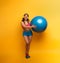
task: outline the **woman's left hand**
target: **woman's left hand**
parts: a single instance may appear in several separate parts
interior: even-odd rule
[[[36,26],[34,25],[32,25],[32,28],[36,28]]]

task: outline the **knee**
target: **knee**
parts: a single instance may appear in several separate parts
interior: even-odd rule
[[[26,42],[27,45],[31,44],[29,43],[31,42]]]

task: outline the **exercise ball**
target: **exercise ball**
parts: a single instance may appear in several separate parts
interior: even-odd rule
[[[36,27],[37,28],[32,28],[33,31],[38,32],[43,32],[47,27],[47,21],[44,17],[40,16],[38,16],[34,17],[31,21],[31,25],[35,25]]]

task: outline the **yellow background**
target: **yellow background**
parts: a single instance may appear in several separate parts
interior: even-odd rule
[[[60,0],[0,0],[0,63],[60,63]],[[41,33],[37,33],[33,32],[33,36],[31,44],[30,53],[31,57],[30,59],[26,59],[25,56],[25,43],[22,35],[22,31],[21,24],[20,24],[24,13],[26,13],[26,12],[30,15],[29,19],[30,17],[30,21],[33,17],[38,15],[43,16],[47,19],[48,25],[47,30],[46,28],[45,32]]]

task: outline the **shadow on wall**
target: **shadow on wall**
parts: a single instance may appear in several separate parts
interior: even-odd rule
[[[41,47],[45,46],[43,45],[42,44],[48,44],[47,43],[48,39],[47,41],[48,37],[50,40],[50,34],[48,33],[50,33],[48,29],[47,29],[43,32],[38,33],[33,31],[32,44],[33,42],[32,46],[33,48],[33,43],[36,47],[36,44],[42,43],[41,45],[43,46]],[[18,28],[17,33],[18,34],[17,37],[18,39],[17,40],[19,44],[20,48],[20,50],[22,54],[22,57],[25,53],[25,42],[22,34],[23,30],[21,26],[21,22],[18,23],[18,27],[17,30]],[[38,46],[38,45],[37,44],[37,46]],[[35,48],[35,47],[34,46],[34,48]],[[23,52],[24,53],[22,53],[22,52]]]
[[[33,40],[34,44],[35,42],[39,43],[40,42],[44,42],[45,38],[46,40],[47,34],[44,30],[44,32],[33,32]]]

